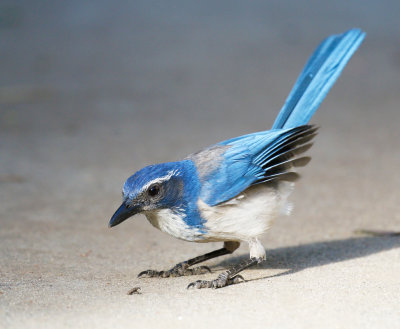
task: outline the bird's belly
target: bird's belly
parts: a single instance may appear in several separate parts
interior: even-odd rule
[[[155,227],[166,233],[167,233],[179,239],[190,241],[198,241],[203,240],[202,235],[203,237],[204,232],[198,228],[190,226],[184,221],[183,216],[178,212],[168,209],[154,210],[156,211],[146,212],[145,214],[150,223]]]
[[[206,231],[204,239],[210,241],[222,241],[231,240],[248,241],[253,238],[258,237],[267,231],[275,218],[281,213],[289,214],[291,206],[286,202],[289,195],[293,188],[293,183],[281,182],[278,184],[262,184],[251,187],[233,199],[212,208],[199,199],[198,206],[202,218],[206,221],[204,225]]]

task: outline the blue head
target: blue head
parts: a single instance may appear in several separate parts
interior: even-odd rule
[[[123,203],[114,214],[109,223],[110,228],[117,225],[133,215],[143,212],[152,211],[168,208],[173,209],[187,209],[193,201],[197,201],[197,196],[199,192],[199,187],[198,180],[193,163],[189,160],[183,160],[185,161],[165,163],[147,166],[128,178],[123,187]]]

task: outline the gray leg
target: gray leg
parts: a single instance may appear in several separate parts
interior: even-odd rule
[[[247,260],[232,267],[228,270],[222,273],[214,280],[210,281],[200,280],[193,282],[188,285],[187,289],[191,288],[195,288],[199,289],[204,288],[215,288],[213,289],[219,288],[238,283],[245,280],[243,278],[240,274],[239,276],[238,273],[249,267],[254,265],[264,260],[261,258],[251,258]]]
[[[229,241],[224,243],[224,247],[220,249],[214,251],[188,260],[177,264],[171,269],[166,271],[147,270],[142,272],[138,275],[139,278],[146,277],[174,277],[190,275],[194,275],[203,274],[212,271],[206,266],[201,266],[193,268],[188,268],[191,266],[205,261],[214,258],[224,255],[233,253],[240,245],[240,242]]]

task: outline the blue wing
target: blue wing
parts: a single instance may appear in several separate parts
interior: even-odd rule
[[[323,41],[310,58],[295,84],[273,125],[273,129],[282,128],[289,128],[307,124],[311,117],[315,112],[351,57],[357,49],[365,37],[365,33],[358,29],[352,29],[340,35],[332,35]]]
[[[311,145],[310,141],[316,134],[317,127],[307,125],[284,130],[283,129],[260,132],[234,138],[220,143],[210,148],[196,154],[193,158],[199,173],[205,172],[200,176],[201,186],[200,199],[212,206],[222,203],[234,197],[252,185],[279,180],[293,181],[298,178],[298,174],[290,170],[294,167],[305,165],[311,159],[307,157],[298,157],[298,155],[306,151]],[[204,166],[210,166],[210,162],[201,161],[202,158],[209,158],[210,151],[214,158],[220,158],[212,164],[214,168],[205,170]]]

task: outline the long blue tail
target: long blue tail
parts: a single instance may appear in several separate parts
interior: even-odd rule
[[[273,125],[272,129],[285,128],[291,128],[306,124],[317,109],[351,57],[357,49],[365,37],[365,33],[359,29],[352,29],[340,35],[333,35],[324,40],[315,51],[308,61],[306,65],[295,84]]]

